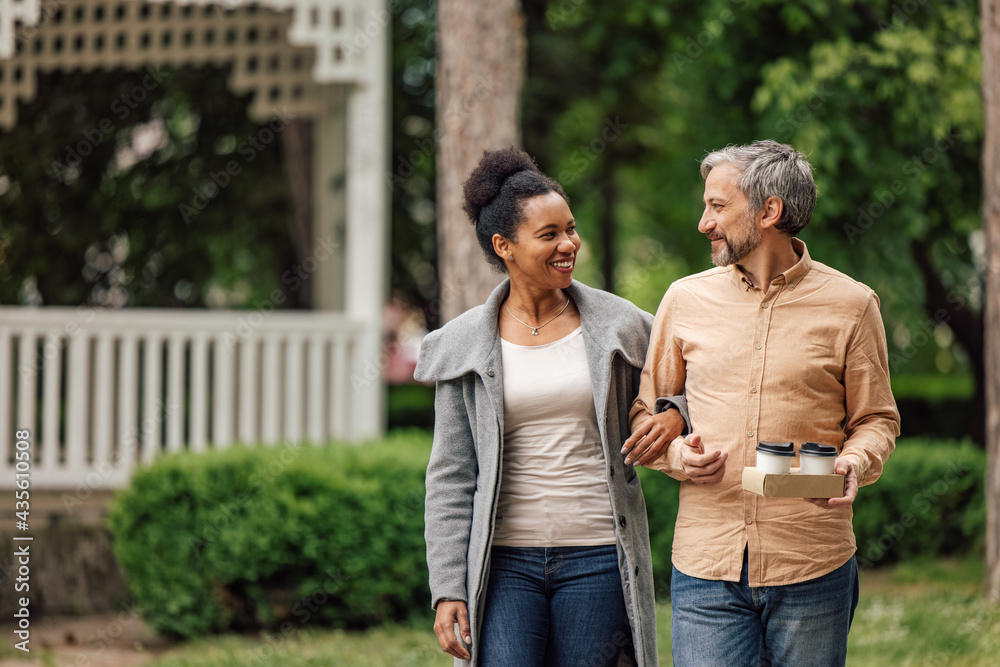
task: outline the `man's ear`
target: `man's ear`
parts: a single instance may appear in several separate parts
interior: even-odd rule
[[[782,198],[775,196],[771,196],[765,202],[761,212],[762,216],[760,222],[762,228],[770,228],[780,222],[783,212],[784,204]]]

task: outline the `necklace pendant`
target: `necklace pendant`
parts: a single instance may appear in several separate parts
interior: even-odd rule
[[[537,328],[533,328],[532,331],[532,335],[537,336],[538,334],[538,330]]]

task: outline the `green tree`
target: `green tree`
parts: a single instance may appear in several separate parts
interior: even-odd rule
[[[582,267],[581,278],[604,283],[652,311],[670,281],[708,266],[708,248],[696,229],[702,188],[696,164],[708,149],[767,137],[790,143],[811,156],[821,195],[813,222],[802,235],[816,258],[872,286],[879,293],[888,330],[893,374],[972,373],[977,381],[973,434],[982,439],[982,247],[979,158],[982,135],[978,13],[971,0],[946,3],[832,0],[789,4],[770,0],[713,0],[698,4],[636,0],[614,4],[554,0],[548,3],[529,2],[529,74],[524,103],[525,145],[567,189],[589,250],[602,257],[600,266]],[[609,119],[622,131],[610,141],[603,134]]]
[[[289,230],[290,213],[287,180],[283,175],[279,130],[270,143],[250,143],[262,127],[247,118],[248,98],[235,96],[226,89],[227,72],[216,68],[42,74],[34,101],[20,106],[18,126],[0,137],[0,302],[69,305],[184,307],[218,305],[239,307],[272,300],[273,290],[283,290],[282,307],[301,305],[293,283],[279,278],[296,260]],[[234,159],[240,168],[238,175],[226,174],[226,164]]]

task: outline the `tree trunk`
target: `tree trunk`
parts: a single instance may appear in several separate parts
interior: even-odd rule
[[[464,0],[438,0],[437,136],[439,141],[437,163],[438,190],[437,205],[439,246],[438,253],[442,323],[483,302],[500,280],[483,258],[474,230],[462,208],[462,185],[484,151],[519,144],[519,101],[525,66],[525,23],[519,0],[492,0],[483,3]]]
[[[981,23],[983,66],[982,77],[985,108],[985,136],[983,157],[984,191],[983,219],[986,241],[985,302],[986,390],[987,415],[986,420],[987,464],[986,495],[987,517],[987,595],[989,600],[1000,604],[1000,0],[981,0]]]

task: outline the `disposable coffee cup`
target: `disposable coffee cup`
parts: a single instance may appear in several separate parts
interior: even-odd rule
[[[812,442],[804,443],[799,451],[800,473],[805,474],[818,474],[827,475],[834,474],[835,459],[838,453],[836,447]]]
[[[756,449],[756,468],[764,473],[775,474],[789,474],[792,461],[794,455],[794,447],[792,442],[783,442],[761,441]]]

